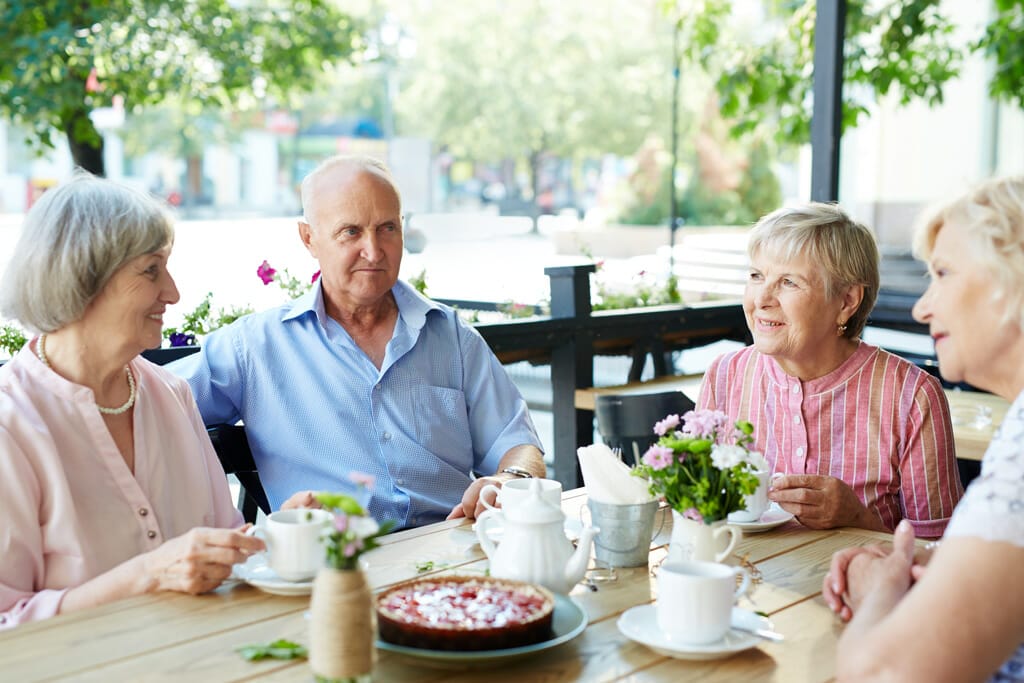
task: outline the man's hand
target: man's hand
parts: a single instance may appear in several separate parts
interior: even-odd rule
[[[481,498],[481,490],[490,483],[499,489],[508,477],[492,476],[485,476],[475,479],[464,493],[462,501],[453,508],[445,520],[450,520],[465,517],[475,519],[486,509]],[[496,495],[492,495],[488,491],[488,502],[493,506],[497,504]]]
[[[280,506],[280,510],[297,509],[301,508],[312,509],[321,509],[322,505],[315,499],[313,491],[299,491],[294,494]]]
[[[859,500],[849,485],[834,477],[819,475],[783,475],[773,479],[768,496],[770,500],[778,503],[782,508],[796,516],[799,522],[811,529],[826,529],[844,526],[851,526],[876,530],[884,530],[881,525]]]

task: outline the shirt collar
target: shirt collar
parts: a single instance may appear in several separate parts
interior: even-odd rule
[[[427,313],[432,310],[443,310],[439,304],[423,296],[409,284],[401,280],[397,280],[391,291],[394,296],[399,312],[405,324],[410,328],[418,330],[424,326]],[[282,308],[281,322],[297,319],[308,313],[313,313],[326,330],[327,316],[324,304],[322,289],[319,279],[315,286]]]

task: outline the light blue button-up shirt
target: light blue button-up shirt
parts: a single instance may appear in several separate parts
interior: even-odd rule
[[[275,509],[296,491],[307,489],[359,493],[348,475],[354,471],[373,475],[376,480],[367,507],[377,520],[394,519],[400,527],[420,525],[444,519],[471,483],[470,472],[493,474],[503,454],[517,445],[541,446],[523,398],[479,333],[460,319],[452,309],[424,298],[401,280],[392,289],[400,314],[379,371],[338,322],[326,315],[320,287],[279,308],[245,317],[207,337],[201,351],[166,367],[189,382],[206,425],[244,421],[248,440],[271,506]]]

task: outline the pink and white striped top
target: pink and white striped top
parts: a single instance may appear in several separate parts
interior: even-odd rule
[[[753,422],[756,447],[763,452],[773,472],[835,476],[850,485],[859,498],[891,531],[902,518],[908,518],[919,537],[940,537],[963,493],[955,458],[955,448],[947,401],[938,380],[907,361],[862,341],[852,356],[827,376],[804,382],[785,373],[774,359],[758,352],[751,346],[719,356],[706,371],[699,402],[700,407],[723,410],[732,418]]]

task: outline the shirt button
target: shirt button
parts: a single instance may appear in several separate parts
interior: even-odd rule
[[[151,530],[147,532],[147,536],[150,540],[151,539],[155,538],[157,534],[154,530]]]
[[[396,482],[398,485],[404,485],[404,479],[400,479],[396,480]]]
[[[382,434],[382,438],[386,441],[387,441],[391,440],[392,436],[389,432],[385,432]]]
[[[795,393],[799,393],[800,389],[799,385],[795,384],[794,384],[792,388],[792,393],[797,394]]]
[[[798,447],[795,452],[798,457],[803,455],[804,454],[804,450],[802,447]]]
[[[800,416],[794,416],[794,424],[800,424]]]
[[[138,512],[143,517],[148,515],[148,509],[144,507],[141,507]]]

